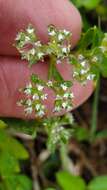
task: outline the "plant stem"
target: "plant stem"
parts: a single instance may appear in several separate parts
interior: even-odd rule
[[[94,139],[96,134],[97,127],[97,123],[98,111],[99,98],[100,84],[100,73],[98,76],[96,90],[95,90],[93,103],[92,114],[91,126],[90,137],[91,143]]]
[[[73,169],[71,168],[73,168],[73,164],[71,160],[69,158],[67,152],[67,145],[62,145],[60,148],[60,156],[62,164],[62,166],[63,170],[67,171],[71,173],[73,173]]]
[[[50,64],[48,74],[48,79],[51,80],[52,80],[52,78],[56,80],[57,81],[61,81],[62,82],[64,80],[60,73],[57,69],[56,64],[57,59],[56,58],[53,54],[51,57],[50,55]]]
[[[68,160],[67,154],[66,150],[67,150],[65,146],[66,145],[64,145],[60,147],[60,155],[63,169],[66,170],[68,170],[68,164],[67,166]]]
[[[53,55],[50,57],[50,64],[48,74],[48,78],[49,80],[52,79],[53,73],[53,69],[55,65],[56,60],[55,59]]]

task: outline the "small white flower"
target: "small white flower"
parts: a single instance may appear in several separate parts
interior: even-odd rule
[[[60,41],[64,39],[64,35],[60,33],[58,35],[58,40]]]
[[[41,96],[42,101],[43,100],[47,99],[48,94],[44,94],[42,95]]]
[[[32,103],[31,99],[28,99],[26,102],[27,105],[30,106],[32,105]]]
[[[21,100],[17,102],[17,106],[22,106],[23,104],[23,100]]]
[[[37,111],[40,110],[41,106],[41,104],[37,104],[36,103],[35,108]]]
[[[61,88],[65,91],[66,91],[68,87],[64,84],[61,84]]]
[[[39,100],[39,98],[38,94],[34,94],[32,97],[33,100]]]
[[[72,93],[70,93],[69,97],[72,98],[74,98],[74,94]]]
[[[32,84],[30,83],[26,85],[26,88],[32,88]]]
[[[55,134],[56,133],[56,129],[52,129],[52,132],[50,133]]]
[[[76,71],[74,71],[73,76],[74,77],[78,76],[80,74]]]
[[[34,46],[41,47],[41,43],[42,42],[38,41],[34,43],[36,45]]]
[[[52,111],[56,112],[60,112],[61,111],[61,107],[59,106],[55,106],[54,110]]]
[[[82,75],[87,73],[87,70],[81,69],[80,74]]]
[[[19,32],[16,37],[15,39],[16,41],[20,40],[21,36],[20,32]]]
[[[44,53],[40,52],[38,52],[37,55],[40,60],[44,55]]]
[[[64,127],[63,126],[59,126],[56,130],[57,134],[58,133],[64,130]]]
[[[31,39],[27,36],[25,36],[25,42],[29,42],[30,40]]]
[[[81,66],[85,67],[86,63],[85,59],[84,61],[80,62],[80,64]]]
[[[31,95],[31,91],[32,85],[30,82],[29,84],[27,84],[25,89],[24,92],[26,95]]]
[[[59,95],[56,95],[55,101],[56,100],[61,100],[63,98]]]
[[[72,93],[67,92],[62,96],[65,98],[74,98],[74,94]]]
[[[92,59],[93,62],[97,62],[98,61],[98,57],[96,56],[95,55]]]
[[[67,48],[65,47],[63,47],[62,50],[63,53],[67,53]]]
[[[42,110],[41,110],[35,114],[38,115],[36,116],[43,117],[45,114],[46,113]]]
[[[61,60],[58,59],[56,63],[59,64],[61,64]]]
[[[73,110],[71,109],[74,108],[70,105],[67,106],[67,111]]]
[[[47,83],[48,87],[52,87],[53,85],[52,81],[48,81]]]
[[[82,61],[84,58],[85,57],[81,54],[79,54],[78,57],[79,61]]]
[[[68,104],[67,102],[63,102],[62,105],[62,106],[64,109],[67,108]]]
[[[26,31],[30,34],[34,32],[34,28],[30,27],[28,27]]]
[[[95,75],[93,74],[91,74],[87,76],[87,80],[93,80],[95,77]]]
[[[70,33],[70,32],[64,29],[63,32],[65,35],[69,35]]]
[[[54,30],[51,31],[47,33],[51,36],[54,36],[56,34]]]
[[[35,49],[33,47],[30,51],[30,54],[35,55]]]
[[[31,114],[33,110],[32,107],[28,107],[24,109],[25,113],[27,114]]]
[[[64,93],[63,97],[66,98],[68,98],[70,94],[71,93],[65,92],[67,93]]]
[[[24,92],[26,95],[31,95],[31,89],[29,88],[27,89],[25,89]]]
[[[43,86],[39,84],[38,83],[37,88],[40,92],[41,91],[44,89],[44,86]]]

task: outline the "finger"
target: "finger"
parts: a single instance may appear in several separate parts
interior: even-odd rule
[[[47,41],[47,27],[49,24],[53,24],[57,27],[61,29],[66,29],[72,32],[73,36],[72,39],[72,43],[74,46],[77,42],[80,36],[81,30],[81,18],[79,13],[75,7],[67,0],[57,0],[57,2],[52,0],[30,0],[32,1],[26,0],[20,0],[16,1],[12,0],[9,1],[5,0],[1,0],[0,3],[0,55],[15,55],[18,53],[14,47],[12,45],[16,36],[17,32],[21,29],[25,29],[28,25],[30,23],[34,25],[34,26],[37,30],[37,34],[40,38],[43,41]]]
[[[34,72],[45,79],[47,78],[47,73],[48,69],[47,64],[43,63],[39,63],[33,67],[29,72],[29,70],[26,63],[21,61],[17,58],[11,57],[7,55],[17,55],[16,51],[11,45],[13,42],[17,32],[21,29],[26,27],[30,22],[37,28],[37,32],[42,41],[47,41],[47,27],[49,24],[53,24],[61,29],[64,28],[73,32],[73,45],[75,45],[80,37],[81,27],[81,19],[79,14],[75,7],[67,1],[63,0],[58,0],[57,4],[51,0],[44,1],[42,0],[32,1],[32,5],[30,5],[30,1],[26,0],[26,5],[24,5],[24,10],[22,9],[24,0],[19,0],[17,7],[12,0],[13,4],[9,4],[6,10],[4,9],[3,15],[8,18],[8,22],[4,18],[5,26],[2,22],[2,38],[0,52],[2,55],[6,55],[7,57],[0,57],[0,85],[2,92],[0,95],[1,106],[0,109],[0,115],[2,116],[19,117],[23,118],[25,116],[22,109],[16,105],[17,101],[22,97],[18,91],[19,88],[25,86],[25,84],[29,79],[31,72]],[[75,98],[74,102],[76,107],[80,104],[91,94],[92,90],[92,83],[88,83],[87,87],[82,87],[80,84],[76,83],[73,87]],[[47,115],[53,115],[52,111],[54,103],[54,96],[52,92],[48,91],[49,97],[47,102],[45,102],[48,111]],[[59,69],[64,78],[69,80],[71,76],[70,71],[71,71],[67,64],[61,64],[61,67]],[[8,11],[12,9],[14,4],[15,8],[12,13]],[[4,3],[2,3],[3,8]]]
[[[1,90],[0,97],[0,115],[3,116],[14,117],[25,118],[24,112],[22,107],[17,107],[17,102],[22,98],[22,94],[19,91],[19,89],[25,87],[26,83],[28,83],[31,73],[34,73],[40,76],[41,79],[46,80],[47,78],[48,68],[48,64],[46,63],[39,63],[32,67],[31,71],[27,66],[25,61],[22,62],[19,58],[11,57],[8,58],[0,57],[0,86]],[[92,92],[93,89],[92,82],[88,82],[86,86],[82,86],[78,83],[77,82],[73,85],[72,90],[74,94],[74,108],[83,103]],[[48,99],[43,103],[46,105],[47,109],[47,115],[49,116],[53,116],[54,100],[55,100],[54,95],[52,91],[48,89],[46,92],[48,95]],[[59,72],[61,73],[65,80],[70,80],[72,79],[71,74],[71,68],[69,64],[65,63],[61,63],[58,67]],[[64,113],[60,112],[60,115]]]

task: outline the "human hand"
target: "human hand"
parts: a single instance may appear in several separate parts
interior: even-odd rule
[[[22,96],[19,91],[20,88],[24,87],[27,82],[29,81],[29,77],[32,72],[34,72],[40,76],[40,78],[45,79],[47,78],[48,65],[45,63],[39,63],[35,65],[29,70],[26,62],[21,60],[17,51],[12,45],[16,36],[17,32],[27,27],[30,22],[37,30],[37,34],[43,42],[47,41],[47,27],[49,24],[53,24],[60,29],[65,29],[71,31],[73,35],[72,40],[73,46],[75,46],[79,39],[81,31],[81,19],[79,14],[77,10],[69,1],[65,0],[59,0],[56,2],[52,0],[30,0],[32,1],[26,0],[21,0],[17,1],[11,0],[8,1],[4,0],[0,0],[0,22],[1,26],[0,33],[0,105],[0,116],[9,117],[13,117],[24,118],[24,112],[22,107],[18,107],[16,103],[20,100]],[[82,86],[76,82],[72,88],[75,97],[74,100],[74,107],[78,106],[87,99],[88,96],[92,93],[93,87],[92,82],[88,82],[86,86]],[[59,70],[64,79],[69,80],[71,79],[71,75],[70,66],[65,63],[58,65]],[[52,109],[54,101],[53,95],[51,94],[46,102],[48,113],[48,115],[52,115]]]

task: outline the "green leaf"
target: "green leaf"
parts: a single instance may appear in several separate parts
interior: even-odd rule
[[[105,128],[105,130],[98,132],[95,137],[96,141],[98,139],[107,138],[107,130]]]
[[[16,172],[19,172],[20,171],[19,164],[16,158],[11,154],[5,150],[2,152],[0,152],[0,172],[1,176],[8,176]]]
[[[3,150],[5,150],[11,154],[18,159],[27,159],[28,157],[28,153],[27,151],[21,143],[19,143],[19,141],[12,137],[8,135],[5,131],[1,130],[0,131],[0,148]]]
[[[71,2],[72,2],[79,8],[83,6],[84,7],[87,9],[91,10],[92,9],[96,8],[101,1],[102,0],[71,0]]]
[[[7,178],[6,177],[4,183],[5,187],[5,190],[32,190],[32,182],[27,176],[23,175],[13,175],[15,176],[11,176]]]
[[[7,127],[7,125],[4,121],[0,120],[0,129]]]
[[[82,190],[86,190],[86,186],[84,181],[83,180],[83,179],[78,176],[74,176],[67,172],[59,172],[58,174],[57,172],[56,178],[57,176],[57,180],[59,184],[62,188],[64,190],[76,190],[74,189]]]
[[[34,136],[34,135],[36,131],[37,126],[38,128],[39,122],[36,120],[28,120],[30,121],[20,119],[12,118],[6,118],[2,120],[5,121],[5,122],[10,130],[12,129],[13,130],[16,132],[19,132],[24,133],[29,135]]]
[[[88,140],[89,138],[89,131],[85,128],[77,126],[75,129],[74,134],[75,138],[79,141]]]
[[[88,49],[94,48],[98,46],[101,42],[101,40],[103,36],[101,31],[95,26],[93,27],[88,29],[86,33],[82,34],[84,35],[82,36],[78,46],[80,51],[84,51],[82,50],[86,51]]]
[[[97,47],[93,53],[98,59],[97,63],[96,61],[96,66],[97,66],[100,72],[103,77],[107,77],[107,55],[102,52],[101,49],[98,48]]]
[[[88,190],[107,190],[107,176],[99,176],[95,178],[89,183],[88,187]]]
[[[102,1],[100,0],[83,0],[83,4],[85,8],[89,9],[93,9],[97,7],[96,6]]]

